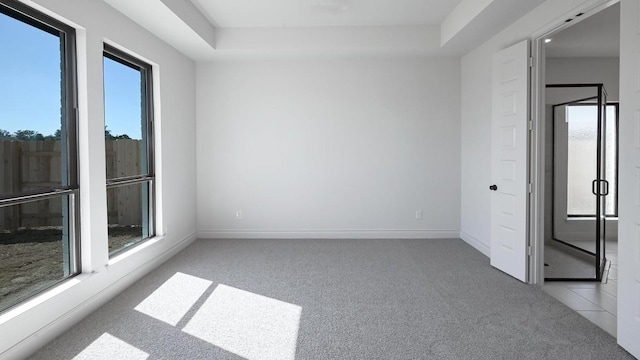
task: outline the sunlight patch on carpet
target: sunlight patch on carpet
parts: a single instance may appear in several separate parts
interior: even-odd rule
[[[144,360],[149,358],[149,354],[107,333],[104,333],[80,353],[72,359],[75,360],[106,359]]]
[[[135,310],[159,320],[176,327],[179,322],[210,286],[212,282],[201,278],[177,272],[157,289],[134,308]]]
[[[295,356],[299,325],[302,307],[221,284],[219,284],[213,292],[183,329],[184,332],[249,360],[264,359],[293,360]]]

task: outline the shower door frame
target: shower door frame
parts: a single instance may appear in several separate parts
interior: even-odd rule
[[[596,169],[596,178],[592,182],[592,192],[595,197],[596,204],[595,225],[595,253],[565,241],[555,238],[555,174],[553,178],[552,197],[554,205],[552,209],[552,240],[581,252],[594,256],[595,262],[595,276],[591,278],[556,277],[550,278],[545,276],[545,281],[601,281],[606,263],[606,197],[609,191],[609,185],[606,179],[606,123],[607,95],[603,83],[587,83],[583,84],[547,84],[545,89],[574,88],[593,88],[597,92],[592,96],[552,105],[553,123],[555,128],[555,109],[560,106],[583,105],[597,106]],[[554,128],[552,138],[555,146],[555,130]],[[555,154],[552,166],[555,170]],[[596,100],[594,104],[584,102]],[[568,217],[567,213],[562,215]]]

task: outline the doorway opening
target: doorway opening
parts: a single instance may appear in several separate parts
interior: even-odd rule
[[[543,289],[614,336],[617,330],[617,200],[618,196],[617,185],[617,127],[619,120],[620,4],[614,0],[583,9],[545,33],[537,34],[533,47],[535,67],[532,93],[533,117],[538,120],[531,141],[530,161],[537,191],[531,199],[531,234],[533,253],[530,264],[532,282],[541,285],[546,281]],[[575,307],[576,304],[588,305],[589,309]]]
[[[542,278],[548,281],[606,281],[611,264],[617,265],[617,103],[619,99],[619,64],[620,4],[616,3],[592,14],[579,14],[567,25],[541,38],[543,60],[544,110],[539,118],[544,119],[544,131],[539,151],[544,158],[544,184],[543,235],[543,255]]]

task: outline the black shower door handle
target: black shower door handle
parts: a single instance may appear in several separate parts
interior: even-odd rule
[[[497,185],[493,184],[495,185],[492,185],[488,188],[493,191],[497,191],[498,188]]]
[[[607,196],[609,193],[609,182],[606,180],[597,180],[597,179],[592,181],[592,191],[593,195]],[[602,185],[599,184],[602,183]],[[600,194],[597,193],[600,192]]]

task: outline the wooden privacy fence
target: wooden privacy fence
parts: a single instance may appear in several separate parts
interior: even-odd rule
[[[107,191],[108,224],[113,225],[142,225],[142,185],[138,184],[112,188]],[[106,170],[107,178],[111,179],[135,175],[140,175],[142,172],[141,151],[142,141],[130,139],[117,139],[115,140],[106,140]]]
[[[16,194],[61,186],[63,169],[61,140],[32,141],[0,140],[0,191],[1,195]],[[0,230],[14,230],[25,228],[62,225],[62,198],[52,198],[8,207],[0,208]],[[142,196],[140,184],[109,189],[107,193],[107,211],[110,225],[140,225],[142,220],[141,208]],[[116,140],[106,140],[106,173],[111,178],[141,174],[141,140],[118,139]]]

